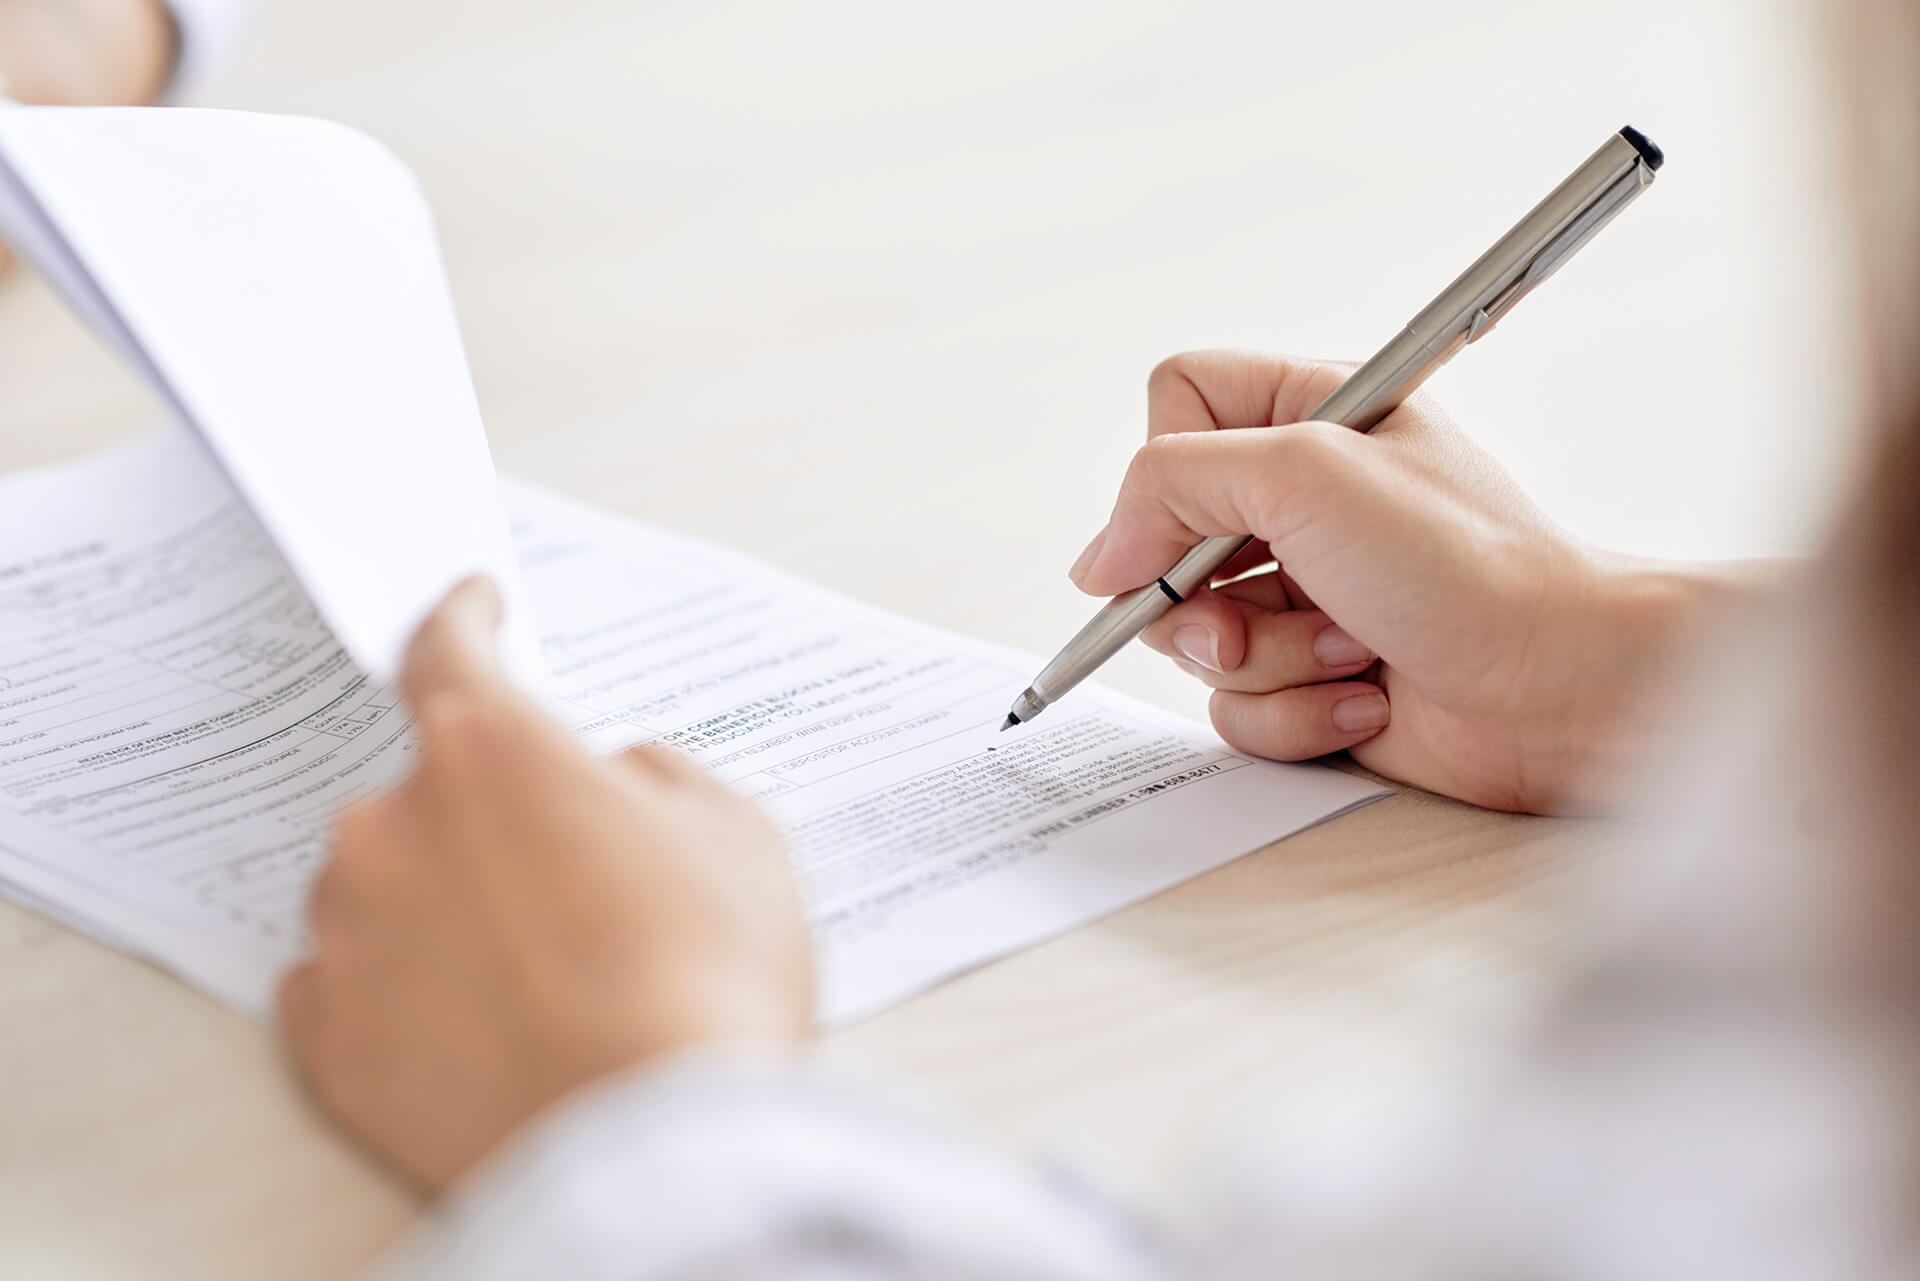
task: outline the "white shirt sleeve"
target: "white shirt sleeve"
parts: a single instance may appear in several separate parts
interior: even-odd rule
[[[380,1281],[707,1281],[1164,1279],[1342,1281],[1612,1281],[1721,1276],[1757,1281],[1920,1276],[1912,1225],[1914,1022],[1908,986],[1837,988],[1835,947],[1832,831],[1845,794],[1830,787],[1839,759],[1799,719],[1821,654],[1789,634],[1721,672],[1727,693],[1699,745],[1681,741],[1662,785],[1670,808],[1593,866],[1587,930],[1560,999],[1517,1037],[1524,1054],[1479,1064],[1418,1051],[1367,1055],[1235,1122],[1236,1142],[1168,1215],[1169,1234],[1158,1242],[1092,1196],[956,1138],[908,1113],[783,1065],[693,1059],[611,1082],[561,1106],[470,1186],[386,1267]]]
[[[691,1058],[613,1080],[567,1100],[452,1196],[442,1211],[375,1272],[380,1281],[633,1281],[672,1277],[783,1278],[1029,1278],[1035,1281],[1144,1281],[1165,1276],[1164,1264],[1139,1226],[1083,1190],[951,1135],[928,1121],[790,1065]]]
[[[174,20],[179,43],[173,73],[166,92],[167,100],[175,103],[190,99],[208,83],[226,63],[244,27],[252,6],[248,0],[165,0]]]

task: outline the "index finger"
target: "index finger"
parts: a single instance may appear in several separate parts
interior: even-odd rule
[[[1272,555],[1284,564],[1293,553],[1288,544],[1300,531],[1314,529],[1316,516],[1330,507],[1356,522],[1349,499],[1378,500],[1378,494],[1356,488],[1358,453],[1368,447],[1366,437],[1329,423],[1306,423],[1247,430],[1171,435],[1148,441],[1130,466],[1107,527],[1071,573],[1079,589],[1093,595],[1112,595],[1151,583],[1202,538],[1245,534],[1265,540]]]
[[[1305,420],[1353,372],[1354,364],[1227,350],[1182,353],[1164,361],[1154,369],[1148,380],[1148,438],[1170,433],[1283,425]]]

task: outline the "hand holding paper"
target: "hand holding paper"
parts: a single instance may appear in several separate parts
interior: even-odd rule
[[[406,785],[344,818],[310,901],[315,950],[282,986],[280,1008],[289,1043],[318,1095],[367,1143],[428,1187],[444,1188],[529,1119],[587,1083],[657,1056],[716,1045],[782,1047],[804,1037],[812,1015],[810,948],[779,835],[761,811],[680,753],[648,746],[596,760],[503,678],[492,646],[498,601],[481,580],[469,580],[430,616],[409,651],[402,679],[408,705],[420,708],[421,767]]]

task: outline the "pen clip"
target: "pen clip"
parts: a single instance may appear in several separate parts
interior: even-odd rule
[[[1595,198],[1592,203],[1542,246],[1515,281],[1471,317],[1465,336],[1469,344],[1484,336],[1525,296],[1552,274],[1653,181],[1653,170],[1640,158],[1634,165]]]

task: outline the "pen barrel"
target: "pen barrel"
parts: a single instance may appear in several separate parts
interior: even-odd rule
[[[1056,702],[1110,659],[1173,604],[1157,582],[1110,599],[1039,674],[1028,689],[1046,705]]]
[[[1189,550],[1160,580],[1184,598],[1208,584],[1237,552],[1253,540],[1246,535],[1227,535],[1204,539]]]
[[[1461,346],[1483,337],[1520,300],[1551,275],[1652,183],[1655,175],[1643,152],[1620,133],[1615,133],[1411,320],[1406,328],[1424,340],[1449,344],[1448,357]]]
[[[1308,415],[1308,420],[1333,422],[1364,432],[1370,431],[1466,345],[1484,335],[1505,312],[1598,232],[1652,181],[1652,172],[1639,149],[1617,133]],[[1208,538],[1191,549],[1160,579],[1183,598],[1211,582],[1249,539],[1240,535]]]
[[[1457,331],[1438,338],[1416,324],[1408,325],[1363,364],[1329,396],[1307,415],[1307,420],[1332,422],[1368,433],[1466,344],[1465,331]]]

